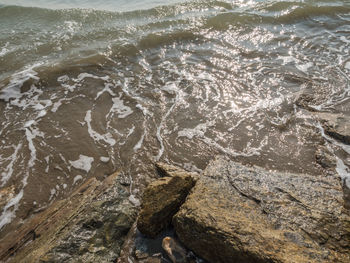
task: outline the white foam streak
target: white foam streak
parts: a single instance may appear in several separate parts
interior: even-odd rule
[[[105,133],[107,134],[102,135],[93,130],[91,124],[92,119],[91,114],[91,110],[88,110],[84,119],[88,127],[88,132],[91,138],[93,138],[93,140],[97,142],[99,141],[103,141],[110,145],[110,146],[114,146],[116,143],[116,141],[115,141],[110,133]]]
[[[345,183],[346,187],[350,189],[350,170],[339,157],[336,157],[337,161],[337,163],[336,170],[339,175],[344,183]]]
[[[134,152],[137,152],[142,146],[144,140],[145,134],[144,132],[140,139],[133,148]]]
[[[9,52],[11,51],[7,48],[9,44],[9,42],[7,42],[0,52],[0,57],[5,55]]]
[[[110,113],[116,113],[118,114],[118,118],[125,118],[129,115],[133,113],[132,109],[129,107],[124,105],[123,100],[121,100],[121,93],[119,97],[112,98],[113,103],[112,107],[110,111]]]
[[[193,139],[194,136],[203,137],[209,127],[215,125],[215,121],[207,121],[206,123],[202,123],[197,125],[196,127],[192,129],[188,128],[182,130],[178,132],[178,137],[186,137],[190,139]]]
[[[1,182],[2,182],[1,186],[4,186],[6,183],[11,177],[13,173],[13,166],[17,159],[17,156],[18,152],[22,146],[22,145],[20,142],[15,148],[15,149],[14,153],[8,158],[11,160],[10,162],[5,169],[5,171],[1,173]]]
[[[104,92],[108,92],[112,97],[113,95],[113,97],[117,95],[111,90],[111,86],[112,88],[113,86],[114,85],[107,83],[102,91],[98,92],[95,99],[96,101]]]
[[[40,63],[31,66],[24,70],[13,75],[12,76],[9,83],[5,88],[0,91],[0,99],[2,99],[6,101],[8,101],[11,99],[18,99],[22,97],[23,93],[21,93],[21,88],[24,83],[28,80],[30,79],[39,80],[38,76],[37,78],[37,73],[32,69],[40,65]]]
[[[186,137],[191,140],[195,137],[202,141],[206,144],[215,148],[221,151],[222,152],[232,156],[243,156],[247,157],[257,155],[259,155],[263,147],[267,144],[268,138],[266,135],[260,142],[260,145],[257,147],[251,147],[249,143],[248,144],[244,152],[239,152],[234,150],[230,148],[226,148],[222,146],[214,140],[205,136],[205,134],[208,128],[215,125],[215,121],[207,121],[206,123],[202,123],[197,125],[195,128],[191,129],[187,128],[182,130],[178,132],[178,137]]]
[[[80,175],[78,175],[74,177],[73,181],[73,185],[78,181],[83,179],[84,178]]]
[[[17,195],[8,202],[4,208],[2,213],[0,217],[0,229],[5,225],[11,222],[14,217],[15,219],[15,212],[18,210],[19,202],[22,199],[23,195],[23,188]]]
[[[146,108],[142,105],[141,104],[137,104],[136,107],[137,108],[141,110],[144,116],[153,116],[153,114]]]
[[[323,137],[328,141],[335,145],[340,147],[341,148],[346,152],[349,154],[350,154],[350,146],[337,141],[338,140],[336,140],[325,134],[325,132],[321,124],[319,123],[315,126],[320,130],[322,137]]]
[[[88,73],[82,73],[78,75],[77,80],[78,81],[80,82],[81,81],[86,78],[100,79],[106,81],[109,79],[109,76],[101,77]]]
[[[25,130],[25,134],[28,142],[28,146],[30,151],[30,158],[28,163],[28,167],[32,168],[34,165],[36,158],[36,148],[35,148],[33,140],[36,136],[29,128],[26,128]]]
[[[52,109],[51,107],[51,112],[55,113],[62,104],[63,99],[60,100],[54,103]]]
[[[55,196],[57,191],[56,192],[56,188],[55,190],[54,188],[50,190],[50,194],[49,201],[51,201],[54,196]]]
[[[87,173],[89,172],[92,166],[94,159],[95,158],[83,155],[79,155],[79,159],[74,161],[69,161],[70,165],[76,169],[82,170],[86,172]]]
[[[164,152],[164,146],[163,139],[161,134],[161,130],[163,127],[168,117],[175,107],[176,106],[179,99],[179,94],[177,90],[177,87],[175,83],[167,83],[167,85],[163,87],[162,86],[162,90],[166,91],[170,94],[174,93],[176,94],[175,101],[169,109],[164,116],[163,115],[161,121],[157,129],[156,136],[158,141],[160,144],[160,148],[158,154],[155,158],[157,161],[160,160],[160,159]]]

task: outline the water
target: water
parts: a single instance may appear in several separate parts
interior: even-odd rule
[[[338,158],[339,168],[343,177],[348,173],[349,155],[346,147],[324,136],[318,123],[309,112],[295,105],[295,100],[301,92],[311,88],[320,99],[313,106],[319,110],[349,114],[350,34],[350,1],[237,1],[166,1],[130,0],[88,1],[0,0],[0,195],[5,198],[0,211],[1,238],[34,213],[42,210],[55,200],[63,198],[90,176],[101,178],[119,169],[125,180],[130,182],[131,198],[137,205],[141,188],[154,177],[152,163],[159,160],[169,162],[194,171],[201,171],[216,154],[224,154],[235,160],[277,170],[316,174],[321,173],[313,158],[318,145],[325,144]]]

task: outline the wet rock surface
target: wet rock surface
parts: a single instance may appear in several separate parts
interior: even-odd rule
[[[169,237],[165,237],[162,241],[162,247],[167,254],[167,256],[171,259],[172,263],[185,263],[189,262],[187,258],[186,251],[174,238]]]
[[[122,245],[129,230],[136,219],[137,213],[137,209],[129,200],[129,195],[128,188],[123,187],[118,181],[118,173],[115,173],[101,182],[93,178],[89,180],[68,198],[57,202],[50,206],[47,210],[33,218],[30,222],[19,229],[13,234],[16,238],[0,246],[2,261],[14,254],[16,254],[10,258],[10,262],[112,262],[118,258]]]
[[[130,231],[122,249],[120,256],[117,261],[117,263],[133,262],[136,263],[172,263],[174,259],[179,263],[181,262],[194,263],[208,263],[200,258],[191,251],[186,248],[177,238],[173,227],[170,227],[161,232],[156,238],[149,238],[141,234],[137,229],[135,224]]]
[[[343,192],[341,182],[337,174],[325,176],[312,176],[304,174],[276,173],[256,167],[247,167],[233,161],[229,161],[222,157],[218,158],[211,162],[173,219],[173,224],[179,238],[186,246],[197,254],[210,262],[350,262],[350,220],[349,211],[344,208]]]
[[[315,156],[316,162],[324,168],[327,169],[334,169],[336,166],[336,159],[325,146],[320,146],[315,153]]]
[[[350,117],[342,114],[332,113],[318,112],[320,113],[315,113],[317,117],[320,121],[323,127],[326,134],[341,142],[346,144],[350,144]]]
[[[138,209],[130,200],[129,187],[124,185],[117,172],[101,182],[92,177],[68,198],[55,203],[43,212],[32,218],[30,222],[13,233],[14,238],[9,242],[0,244],[1,260],[12,262],[114,262],[155,263],[204,262],[198,256],[209,262],[345,262],[350,262],[350,213],[344,200],[344,186],[334,170],[334,161],[326,147],[320,146],[316,156],[317,161],[329,172],[318,176],[313,175],[273,172],[255,166],[249,167],[220,156],[211,162],[201,176],[188,172],[174,166],[158,163],[156,167],[161,178],[153,182],[146,188],[138,221],[136,222]],[[173,227],[167,228],[172,221]],[[138,231],[139,224],[143,232]]]
[[[140,214],[137,223],[137,227],[141,233],[149,237],[155,237],[170,224],[173,216],[185,200],[189,192],[195,184],[195,179],[196,175],[185,171],[176,167],[160,163],[157,165],[157,169],[163,177],[149,184],[143,195]]]

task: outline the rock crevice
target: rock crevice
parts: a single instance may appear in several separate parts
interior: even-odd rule
[[[145,192],[142,208],[140,214],[138,227],[143,214],[143,221],[147,217],[147,229],[156,229],[168,224],[171,219],[177,236],[184,245],[201,257],[209,262],[223,263],[240,262],[293,262],[297,263],[308,262],[350,262],[350,218],[349,211],[345,209],[341,181],[336,173],[320,176],[274,172],[256,166],[249,167],[222,157],[218,157],[208,165],[203,174],[192,176],[188,173],[173,166],[162,166],[162,175],[166,176],[150,184]],[[179,197],[184,189],[190,191],[185,200]],[[195,185],[189,177],[198,179]],[[157,220],[165,220],[164,224]],[[148,230],[142,229],[146,235]]]
[[[219,157],[211,162],[173,219],[173,223],[178,237],[186,246],[202,257],[210,262],[349,262],[350,224],[350,218],[348,212],[344,208],[341,183],[336,174],[332,177],[316,177],[312,175],[271,172],[258,167],[248,167],[232,161],[227,160],[223,157]]]

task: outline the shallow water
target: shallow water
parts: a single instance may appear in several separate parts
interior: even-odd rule
[[[350,66],[350,1],[342,1],[118,1],[38,1],[0,1],[0,184],[2,191],[11,191],[0,215],[1,237],[34,212],[44,209],[51,202],[67,195],[91,175],[100,178],[117,170],[130,182],[131,200],[137,204],[140,189],[153,175],[152,162],[159,160],[176,164],[193,171],[201,171],[216,154],[224,154],[236,160],[277,170],[316,174],[321,172],[315,164],[314,152],[319,144],[326,144],[338,157],[338,169],[344,176],[348,175],[349,152],[345,146],[326,138],[310,113],[296,106],[294,102],[300,93],[311,86],[323,98],[314,108],[324,111],[335,111],[349,114]]]

